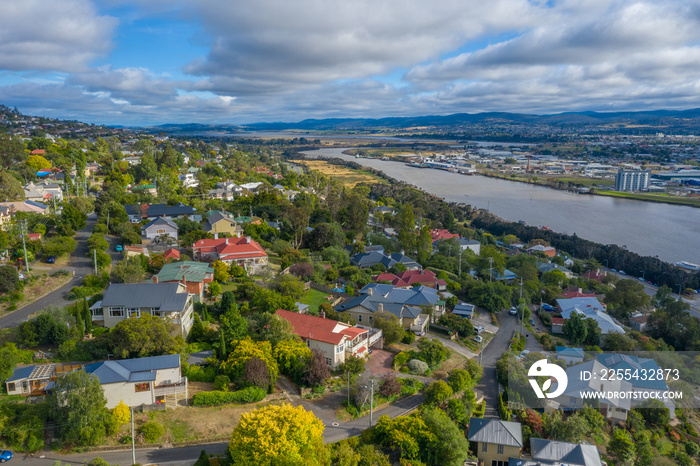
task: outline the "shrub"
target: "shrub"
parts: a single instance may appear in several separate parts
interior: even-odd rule
[[[214,382],[216,376],[216,372],[214,368],[210,367],[204,368],[200,366],[191,366],[187,367],[183,366],[183,370],[184,374],[190,382]]]
[[[401,382],[397,379],[396,375],[392,372],[387,372],[383,377],[380,384],[379,389],[379,393],[383,396],[388,397],[392,396],[397,395],[401,392],[402,388]]]
[[[430,383],[425,391],[426,397],[426,403],[433,403],[440,404],[449,399],[453,394],[453,390],[445,381],[439,380]]]
[[[100,457],[96,457],[91,460],[91,461],[86,464],[89,466],[110,466],[108,462]]]
[[[415,334],[412,332],[406,331],[408,332],[405,332],[403,337],[401,341],[405,344],[412,344],[415,340]]]
[[[468,371],[463,369],[456,369],[451,371],[448,378],[448,382],[451,387],[455,393],[461,392],[471,387],[472,385],[472,380],[470,375]]]
[[[415,394],[419,391],[424,387],[424,383],[418,379],[407,378],[400,379],[402,385],[401,394],[403,396],[409,396]]]
[[[230,379],[228,376],[224,375],[219,375],[214,378],[214,384],[216,389],[222,391],[228,391],[228,384],[230,383]]]
[[[146,443],[154,443],[163,435],[164,431],[164,426],[156,422],[151,422],[146,423],[140,427],[139,431],[143,436]]]
[[[408,367],[411,372],[418,375],[424,375],[429,369],[428,364],[423,361],[417,359],[413,359],[408,362]]]
[[[268,392],[262,388],[252,386],[244,389],[232,392],[217,391],[203,392],[196,393],[193,397],[193,406],[214,406],[228,404],[243,404],[256,402],[262,400]]]
[[[408,352],[400,352],[394,357],[394,361],[393,362],[395,366],[402,366],[411,358],[411,354]]]

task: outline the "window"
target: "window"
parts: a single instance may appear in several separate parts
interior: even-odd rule
[[[139,392],[150,391],[150,382],[143,382],[145,383],[141,383],[135,384],[135,392]]]
[[[332,360],[329,358],[325,358],[325,361],[327,365],[332,365]]]
[[[151,311],[151,315],[158,317],[162,317],[163,313],[158,309],[160,308],[151,308],[150,313]]]
[[[15,391],[15,384],[13,383],[9,383],[8,382],[7,387],[8,392],[13,391]]]
[[[482,446],[482,452],[487,452],[488,448],[488,444],[487,443],[483,443]]]
[[[165,234],[166,232],[166,230],[164,229],[157,229],[156,232],[156,234],[160,235],[161,234]]]
[[[498,445],[497,453],[499,454],[503,454],[504,448],[504,446],[502,445]]]
[[[140,312],[139,308],[129,308],[128,307],[127,312],[128,317],[133,317],[131,316],[140,317]]]
[[[91,310],[92,317],[103,317],[104,312],[102,308],[98,308]]]
[[[358,314],[358,322],[362,322],[362,315],[360,314]]]
[[[373,320],[373,316],[369,316],[369,322],[371,323]]]
[[[344,350],[344,345],[340,345],[336,347],[336,353],[338,354],[343,352]]]
[[[109,309],[109,313],[110,317],[124,317],[125,313],[124,308],[120,307],[110,307]]]
[[[492,460],[491,466],[508,466],[508,462],[506,461]]]

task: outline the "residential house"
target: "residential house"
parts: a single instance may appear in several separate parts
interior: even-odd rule
[[[30,233],[27,235],[27,239],[30,241],[41,241],[42,239],[42,234],[40,233]]]
[[[362,269],[369,268],[375,265],[380,264],[384,265],[387,270],[398,264],[402,264],[408,270],[418,270],[422,269],[422,266],[412,259],[401,253],[384,254],[374,251],[361,253],[351,257],[351,263]]]
[[[522,432],[520,423],[507,421],[502,421],[498,419],[490,419],[476,418],[472,417],[469,422],[468,433],[468,441],[477,443],[477,457],[479,461],[479,465],[486,466],[508,466],[510,458],[520,458],[523,445]]]
[[[377,214],[380,213],[386,215],[395,215],[396,211],[392,208],[388,206],[379,206],[375,208],[374,208],[372,212],[373,214]]]
[[[475,305],[466,303],[459,303],[453,308],[452,314],[457,315],[464,318],[470,319],[474,316],[475,310]]]
[[[648,318],[649,316],[638,311],[636,311],[629,317],[630,324],[636,331],[642,332],[646,329],[647,325]]]
[[[5,381],[6,389],[8,395],[38,396],[46,394],[47,386],[58,377],[64,374],[81,368],[82,364],[62,363],[34,365],[15,368],[11,376]]]
[[[33,213],[44,214],[48,212],[48,205],[40,202],[27,200],[25,201],[17,201],[1,202],[0,207],[8,207],[10,215],[14,216],[15,212],[24,212]]]
[[[63,200],[63,193],[61,187],[58,183],[53,183],[45,182],[37,184],[31,182],[24,186],[24,193],[26,200],[38,202],[49,202],[55,200],[59,202]]]
[[[152,277],[153,283],[165,283],[174,282],[179,283],[186,288],[187,293],[194,295],[196,301],[201,301],[205,286],[213,281],[214,273],[214,269],[207,263],[187,261],[166,263],[158,273]]]
[[[567,387],[563,394],[549,400],[555,408],[566,411],[579,410],[592,399],[597,400],[601,414],[614,422],[625,421],[631,406],[629,397],[622,397],[616,396],[622,392],[630,393],[632,389],[631,383],[622,379],[608,378],[601,380],[603,375],[607,372],[607,368],[597,360],[591,360],[586,362],[570,366],[566,369],[567,381]],[[555,380],[552,391],[556,390],[557,384]],[[592,375],[588,378],[586,374]]]
[[[168,236],[177,242],[178,236],[178,226],[171,220],[165,217],[159,217],[154,219],[147,224],[141,227],[142,237],[152,241],[164,235]]]
[[[591,270],[584,273],[581,276],[585,278],[590,280],[601,281],[607,275],[607,271],[602,271],[601,273],[600,269],[595,269],[597,270]]]
[[[140,185],[132,186],[130,189],[132,193],[146,193],[151,194],[155,196],[157,195],[157,186],[153,184],[142,184],[144,185]]]
[[[100,165],[97,163],[93,162],[89,162],[86,166],[84,174],[85,177],[88,177],[93,176],[98,173],[100,169]]]
[[[187,218],[193,221],[197,221],[198,222],[202,220],[202,216],[192,207],[179,202],[176,206],[169,206],[166,204],[154,204],[147,207],[146,216],[147,218],[152,219],[158,217],[165,217],[171,219]]]
[[[438,279],[435,273],[428,270],[407,270],[398,274],[384,273],[373,277],[374,282],[387,282],[399,288],[411,288],[417,285],[421,285],[434,288],[440,291],[445,291],[447,287],[446,281],[442,279]]]
[[[538,262],[537,266],[540,273],[544,274],[551,271],[557,270],[561,272],[569,279],[574,277],[574,273],[570,270],[560,265],[554,263],[544,262]]]
[[[497,271],[493,270],[493,279],[499,281],[513,282],[517,279],[517,275],[513,272],[508,269],[504,269],[504,270],[503,274],[501,274]]]
[[[358,322],[363,325],[372,325],[375,314],[385,312],[394,314],[403,325],[405,329],[419,334],[426,331],[429,321],[429,315],[422,313],[422,306],[431,306],[435,315],[439,315],[444,312],[444,305],[440,300],[437,290],[422,286],[411,289],[398,288],[391,285],[377,284],[371,283],[362,289],[359,296],[347,299],[334,308],[336,312],[346,312]]]
[[[541,245],[536,245],[527,249],[528,254],[538,253],[543,253],[546,257],[551,258],[556,255],[556,249],[553,247]]]
[[[179,250],[174,248],[170,248],[163,253],[163,256],[165,260],[171,260],[176,261],[180,259],[180,254]]]
[[[584,359],[584,353],[583,349],[579,348],[570,348],[568,347],[556,346],[557,359],[565,362],[567,366],[569,365],[582,363]]]
[[[244,191],[249,191],[255,193],[259,191],[264,184],[263,182],[249,182],[251,183],[247,183],[240,185],[240,188]]]
[[[342,322],[280,309],[276,311],[276,315],[288,321],[292,325],[294,333],[300,336],[311,350],[317,349],[324,354],[326,364],[334,368],[343,363],[346,357],[351,355],[358,357],[367,356],[370,346],[382,348],[382,337],[381,330],[358,327],[354,327]]]
[[[211,262],[220,260],[228,264],[234,263],[243,267],[248,270],[268,265],[268,256],[262,247],[248,236],[244,237],[236,238],[202,239],[192,245],[193,257],[196,260],[201,260]]]
[[[187,399],[187,378],[181,375],[180,354],[121,360],[110,360],[84,365],[83,370],[87,373],[92,374],[98,378],[107,400],[107,408],[112,409],[122,401],[129,407],[165,403],[166,407],[177,407],[179,402]]]
[[[615,353],[617,354],[600,354],[596,355],[597,361],[604,365],[608,370],[612,370],[616,373],[628,373],[632,375],[627,379],[632,387],[632,391],[639,393],[647,393],[651,395],[643,395],[631,400],[631,407],[633,408],[647,400],[653,398],[661,400],[669,410],[671,418],[675,418],[675,404],[672,399],[668,398],[664,395],[669,389],[665,377],[634,377],[634,374],[658,374],[663,372],[657,362],[653,359]]]
[[[151,256],[148,248],[144,246],[124,245],[123,248],[123,255],[126,257],[139,256],[142,254],[147,257]]]
[[[455,238],[459,239],[460,235],[455,233],[451,233],[446,229],[431,229],[430,233],[433,243],[442,240],[452,239]]]
[[[475,255],[479,255],[480,251],[481,243],[477,240],[463,238],[459,238],[458,240],[460,247],[461,251],[465,251],[468,249],[474,252]]]
[[[222,234],[229,236],[241,237],[243,233],[243,228],[237,223],[233,217],[220,212],[217,212],[209,216],[204,226],[204,230],[213,234],[217,237],[217,235]]]
[[[182,334],[186,336],[189,332],[194,321],[192,296],[188,294],[184,286],[176,282],[147,284],[111,284],[105,293],[103,299],[91,307],[93,321],[101,324],[108,328],[112,328],[125,319],[132,317],[138,317],[144,314],[148,314],[159,317],[178,326]]]
[[[122,161],[128,162],[127,163],[131,166],[135,166],[140,164],[141,162],[141,157],[139,156],[135,156],[131,155],[133,156],[128,156],[123,158]]]
[[[611,333],[625,333],[625,331],[610,315],[605,312],[605,307],[595,297],[579,297],[581,298],[563,299],[556,299],[557,309],[565,320],[569,318],[572,312],[576,312],[584,318],[592,318],[597,322],[601,330],[601,334],[605,335]]]
[[[601,461],[598,449],[595,445],[587,444],[581,444],[538,438],[531,438],[530,441],[532,461],[525,463],[516,462],[511,464],[526,466],[530,465],[593,466],[601,466],[605,463]]]
[[[124,206],[129,219],[130,223],[139,223],[143,220],[147,218],[147,214],[148,204],[130,204]]]
[[[190,188],[199,186],[199,182],[196,177],[195,174],[191,173],[187,173],[185,174],[180,174],[178,177],[179,180],[185,188]]]

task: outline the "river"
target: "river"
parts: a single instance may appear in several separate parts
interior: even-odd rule
[[[408,167],[402,163],[371,159],[357,159],[342,153],[342,148],[306,151],[309,157],[326,156],[339,158],[379,170],[398,180],[407,182],[449,202],[464,203],[477,208],[484,208],[506,220],[515,221],[521,220],[530,225],[541,226],[545,225],[556,231],[569,234],[575,233],[580,237],[603,244],[617,244],[644,256],[657,256],[664,261],[673,262],[683,260],[700,264],[700,209],[691,207],[613,198],[602,196],[572,194],[540,186],[479,176],[466,176],[439,170]]]

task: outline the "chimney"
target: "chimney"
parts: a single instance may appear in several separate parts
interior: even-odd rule
[[[246,244],[250,243],[251,242],[251,238],[250,236],[246,236]]]
[[[217,240],[218,238],[218,233],[215,233],[214,235],[214,239]]]
[[[368,294],[371,296],[373,293],[373,288],[369,288],[368,290]]]
[[[155,275],[151,278],[153,279],[153,283],[159,283],[158,278],[158,277],[159,276]]]
[[[378,312],[383,312],[383,303],[379,303],[378,306]]]
[[[324,319],[325,319],[325,312],[326,311],[322,310],[320,312],[320,317]]]

